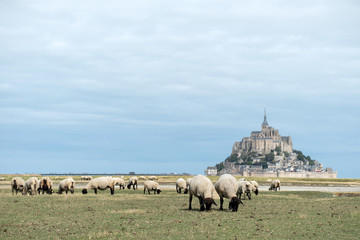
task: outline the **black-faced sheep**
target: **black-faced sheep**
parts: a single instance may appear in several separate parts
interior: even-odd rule
[[[44,177],[40,179],[38,189],[37,188],[39,195],[41,190],[43,195],[45,191],[47,193],[49,194],[52,194],[54,192],[52,188],[53,186],[53,184],[50,178],[48,177]]]
[[[147,188],[148,192],[149,195],[151,190],[155,191],[154,192],[154,195],[157,191],[157,194],[160,194],[161,191],[159,183],[158,183],[154,181],[145,181],[144,184],[144,195]]]
[[[35,177],[33,177],[29,178],[29,179],[25,181],[25,184],[22,195],[27,195],[29,193],[31,195],[36,195],[37,193],[37,188],[39,180]]]
[[[94,190],[95,194],[97,194],[97,190],[105,190],[109,188],[110,188],[111,195],[114,195],[115,181],[115,179],[111,177],[101,177],[93,179],[92,179],[82,191],[83,194],[87,194],[90,189]]]
[[[176,189],[177,193],[181,194],[181,190],[184,189],[184,194],[187,194],[188,192],[188,190],[186,182],[183,178],[179,178],[178,180],[177,178],[176,185]]]
[[[157,180],[159,179],[155,176],[150,176],[149,175],[148,180]]]
[[[204,211],[204,210],[208,211],[212,209],[211,208],[212,204],[213,204],[217,205],[213,199],[213,194],[215,190],[213,185],[211,181],[206,177],[200,174],[192,178],[189,191],[189,210],[193,209],[192,208],[191,206],[192,200],[193,195],[197,197],[199,199],[200,207],[200,211]]]
[[[245,196],[248,196],[248,199],[251,200],[251,196],[252,186],[250,182],[248,181],[239,181],[238,184],[238,189],[236,194],[240,200],[242,195],[243,195],[243,199],[245,200]]]
[[[237,197],[238,184],[236,178],[229,174],[224,174],[222,175],[221,175],[217,182],[215,184],[215,188],[217,192],[220,197],[220,210],[223,210],[223,206],[224,198],[226,198],[230,199],[229,206],[229,210],[236,212],[238,211],[238,205],[243,202]]]
[[[131,187],[132,185],[134,190],[138,188],[138,178],[136,177],[131,177],[129,180],[127,187],[129,190]]]
[[[75,183],[75,182],[72,177],[70,177],[68,178],[63,180],[59,182],[58,188],[59,188],[58,192],[56,193],[61,194],[62,194],[63,191],[65,191],[67,195],[68,191],[70,191],[72,195],[73,193],[74,195]]]
[[[259,190],[259,186],[257,182],[255,181],[250,181],[250,182],[252,186],[252,192],[254,192],[257,196],[259,192],[258,188]]]
[[[277,191],[277,188],[280,192],[280,180],[276,179],[277,180],[273,180],[273,182],[272,182],[270,187],[269,190],[271,191],[272,190]]]
[[[12,193],[14,196],[14,192],[15,190],[17,196],[18,192],[22,192],[24,188],[25,184],[25,182],[22,178],[18,177],[14,177],[13,179],[12,177],[11,184]]]
[[[115,181],[115,186],[117,186],[118,184],[119,188],[120,189],[125,189],[125,184],[126,186],[124,179],[120,178],[113,178]]]

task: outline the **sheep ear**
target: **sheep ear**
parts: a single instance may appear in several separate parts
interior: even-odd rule
[[[212,203],[216,206],[217,206],[216,202],[212,199]]]

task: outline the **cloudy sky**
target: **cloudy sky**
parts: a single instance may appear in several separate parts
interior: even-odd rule
[[[205,168],[224,160],[231,152],[233,143],[249,135],[251,131],[260,129],[265,105],[269,124],[279,130],[281,135],[293,137],[294,148],[338,171],[338,177],[360,178],[360,30],[360,4],[358,0],[294,1],[279,0],[229,1],[153,1],[5,1],[0,6],[0,173],[61,173],[74,172],[109,173],[134,171],[138,173],[202,173]]]

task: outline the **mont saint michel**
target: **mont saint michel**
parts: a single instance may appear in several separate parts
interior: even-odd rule
[[[205,175],[220,175],[225,173],[236,174],[244,176],[283,177],[316,178],[336,178],[338,173],[329,168],[324,168],[322,164],[309,156],[305,156],[301,151],[293,149],[293,144],[291,136],[281,136],[279,130],[269,126],[265,109],[264,117],[260,131],[252,131],[249,137],[245,137],[240,141],[235,142],[232,148],[231,155],[214,167],[208,167],[205,171]]]

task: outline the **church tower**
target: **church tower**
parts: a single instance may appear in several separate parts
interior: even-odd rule
[[[265,133],[268,127],[268,125],[266,117],[266,107],[264,110],[264,120],[262,124],[262,129],[261,127],[262,131],[263,132]]]

